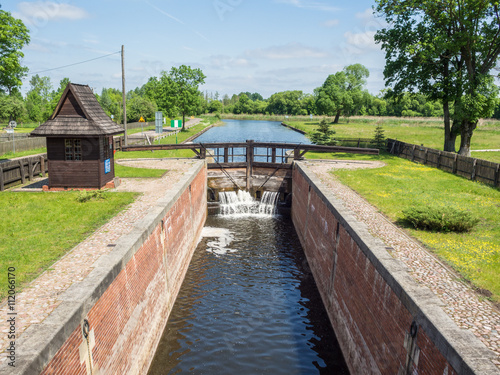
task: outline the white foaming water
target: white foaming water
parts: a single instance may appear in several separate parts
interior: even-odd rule
[[[227,192],[219,192],[220,204],[220,214],[223,216],[248,216],[271,217],[277,214],[278,192],[270,192],[266,191],[264,192],[260,201],[254,200],[250,193],[245,191],[239,190],[237,193],[233,191]]]
[[[202,230],[201,237],[208,238],[214,238],[214,241],[207,242],[207,251],[213,253],[217,255],[224,255],[228,253],[236,252],[236,250],[228,247],[234,239],[233,235],[229,229],[221,228],[208,227],[204,227]]]

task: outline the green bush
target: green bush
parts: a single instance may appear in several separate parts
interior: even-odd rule
[[[437,207],[429,206],[427,207],[412,207],[402,210],[404,220],[412,224],[417,229],[442,232],[468,232],[480,221],[469,212],[460,210],[450,207]]]
[[[385,145],[386,141],[385,138],[384,131],[383,127],[379,124],[378,123],[375,129],[374,136],[373,140],[375,145],[375,148],[381,149],[385,149]]]
[[[330,139],[336,132],[330,129],[331,124],[327,123],[326,119],[322,119],[318,127],[317,131],[313,132],[310,137],[312,143],[319,145],[335,145],[336,141]]]
[[[77,194],[76,199],[78,202],[83,203],[87,202],[93,199],[97,200],[101,200],[106,199],[106,197],[103,190],[93,190],[91,191],[81,191]]]

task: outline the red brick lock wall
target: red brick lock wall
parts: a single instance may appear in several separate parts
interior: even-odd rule
[[[95,338],[95,345],[92,350],[93,368],[94,373],[105,374],[146,374],[172,307],[183,280],[196,245],[196,241],[203,227],[206,217],[206,168],[203,168],[184,191],[138,250],[86,315]],[[84,342],[80,325],[73,332],[41,374],[88,374],[85,362],[81,363],[80,354],[80,347]]]
[[[338,212],[327,204],[323,194],[319,194],[312,181],[298,168],[294,168],[293,179],[292,218],[312,272],[349,367],[353,374],[397,374],[406,369],[408,351],[405,347],[405,338],[408,334],[414,318],[401,299],[386,281],[379,270],[362,250],[360,245],[346,229]],[[417,366],[412,365],[411,371],[416,370],[418,374],[457,374],[424,330],[420,327],[417,334],[416,343],[420,351]]]

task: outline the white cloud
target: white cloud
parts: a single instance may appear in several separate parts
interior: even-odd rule
[[[134,80],[141,82],[139,86],[143,84],[151,77],[157,77],[161,76],[161,72],[169,70],[171,68],[167,62],[155,59],[142,59],[134,65],[131,65],[129,69],[134,72]],[[130,76],[128,80],[129,82],[131,77]]]
[[[379,46],[375,44],[374,38],[375,34],[375,31],[368,31],[356,33],[351,32],[347,31],[344,35],[347,44],[353,47],[359,48],[361,50],[365,49],[378,50]]]
[[[326,78],[327,76],[336,72],[342,70],[343,66],[339,64],[325,64],[321,65],[304,66],[294,67],[289,67],[274,69],[267,70],[266,73],[267,75],[281,77],[300,77],[307,78],[306,75],[314,76],[318,76]]]
[[[386,21],[381,17],[375,13],[371,7],[361,12],[355,13],[355,17],[360,20],[362,24],[366,30],[370,29],[371,30],[377,30],[388,25]]]
[[[25,20],[29,23],[41,23],[53,20],[76,20],[88,17],[88,13],[83,9],[73,5],[48,1],[39,1],[37,2],[22,2],[18,4],[18,8],[19,12],[15,12],[21,19]]]
[[[299,43],[289,43],[284,45],[246,51],[245,54],[247,57],[263,59],[275,60],[311,58],[323,58],[328,56],[328,53],[320,49],[303,45]]]
[[[86,31],[81,33],[82,42],[86,45],[90,45],[95,46],[99,44],[100,44],[100,37],[97,35]]]
[[[324,22],[323,25],[324,26],[328,28],[332,28],[338,25],[339,25],[340,21],[337,19],[332,19]]]
[[[330,4],[315,1],[305,0],[275,0],[275,2],[290,5],[298,8],[313,9],[317,10],[335,12],[339,10],[339,8],[329,5]]]
[[[36,37],[32,39],[30,44],[26,46],[26,50],[28,50],[46,53],[52,53],[53,51],[62,49],[68,47],[68,43],[58,40],[51,40],[43,38],[38,38]]]
[[[372,20],[374,17],[373,10],[370,6],[370,8],[365,9],[365,11],[356,13],[355,17],[362,20]]]
[[[213,55],[215,56],[210,56],[209,61],[209,66],[215,69],[222,69],[227,70],[225,69],[246,68],[252,68],[258,65],[254,63],[248,59],[241,57],[232,57],[225,55]]]
[[[34,51],[44,53],[48,53],[53,52],[47,46],[37,43],[31,43],[24,48],[29,51]]]

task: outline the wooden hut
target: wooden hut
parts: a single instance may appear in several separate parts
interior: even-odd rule
[[[49,188],[101,188],[114,179],[114,162],[113,135],[123,133],[122,127],[113,122],[109,116],[103,110],[89,86],[69,83],[61,97],[55,110],[49,120],[41,125],[30,134],[34,136],[47,137],[47,152],[49,179]]]

